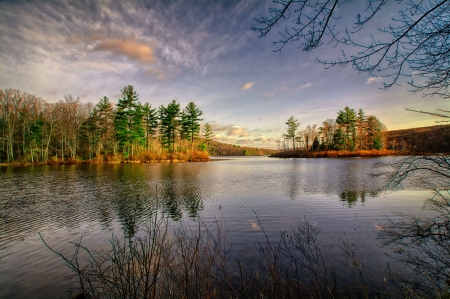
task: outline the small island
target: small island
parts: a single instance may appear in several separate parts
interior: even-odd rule
[[[317,129],[317,125],[309,125],[303,130],[297,130],[300,124],[292,115],[286,122],[287,132],[282,135],[284,141],[277,140],[279,151],[269,157],[288,158],[327,158],[350,157],[371,157],[428,154],[450,153],[450,128],[444,125],[388,131],[386,127],[377,117],[372,115],[366,116],[363,109],[356,111],[346,106],[344,110],[340,110],[336,119],[327,119],[322,122],[322,126]]]

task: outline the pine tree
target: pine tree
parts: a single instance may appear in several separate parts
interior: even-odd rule
[[[139,121],[136,120],[135,114],[138,100],[138,96],[132,85],[127,85],[122,90],[122,98],[120,98],[117,104],[117,109],[115,119],[115,128],[117,141],[119,142],[119,146],[122,150],[125,158],[128,158],[130,154],[133,155],[133,143],[139,138],[140,134]],[[135,131],[139,129],[139,132]]]
[[[146,138],[146,145],[145,143],[146,150],[150,150],[148,149],[151,148],[152,142],[151,142],[155,135],[156,135],[158,126],[158,118],[156,108],[152,108],[150,104],[146,103],[143,107],[143,113],[144,123]]]
[[[300,125],[296,119],[292,116],[287,120],[286,125],[288,126],[287,131],[286,137],[287,139],[291,139],[293,144],[293,148],[295,151],[295,142],[296,132],[299,125]]]
[[[355,128],[356,119],[356,115],[355,111],[347,106],[344,110],[340,110],[338,113],[338,117],[336,119],[336,123],[340,125],[345,129],[345,149],[349,149],[354,150],[355,148],[356,126]]]
[[[366,149],[366,142],[367,144],[366,137],[366,117],[364,112],[363,109],[359,109],[356,119],[357,140],[357,149],[361,150],[362,149]]]
[[[198,109],[194,103],[190,102],[185,108],[183,112],[184,112],[182,118],[182,130],[186,136],[186,138],[190,140],[191,144],[191,150],[192,150],[194,138],[198,136],[200,131],[200,126],[199,121],[200,121],[204,120],[199,118],[203,113],[200,109]]]
[[[160,132],[161,130],[162,145],[170,151],[168,152],[175,152],[175,145],[177,134],[179,130],[180,122],[180,105],[174,99],[167,107],[161,106],[159,110],[161,125]]]

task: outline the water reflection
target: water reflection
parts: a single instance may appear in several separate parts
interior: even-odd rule
[[[340,200],[348,205],[349,208],[356,206],[358,200],[358,198],[363,205],[366,201],[367,197],[371,197],[373,198],[378,196],[379,195],[379,191],[373,191],[369,192],[365,191],[349,190],[350,191],[345,191],[340,193],[339,196]]]
[[[181,218],[183,214],[183,210],[187,211],[189,217],[196,217],[203,208],[202,193],[202,185],[199,180],[199,175],[198,170],[194,165],[191,170],[184,165],[174,164],[169,164],[162,166],[160,171],[161,181],[161,192],[160,194],[162,202],[163,210],[168,213],[172,219],[177,220]]]
[[[15,298],[26,297],[21,293],[23,281],[31,281],[31,276],[46,279],[42,264],[53,265],[54,255],[43,256],[46,251],[38,237],[37,232],[66,244],[82,236],[86,246],[95,250],[103,237],[106,243],[111,234],[131,236],[144,224],[154,211],[164,211],[175,221],[185,217],[193,218],[199,215],[207,219],[223,216],[229,227],[229,241],[250,241],[254,238],[256,212],[267,231],[275,234],[297,224],[303,217],[314,218],[324,233],[339,234],[346,230],[353,232],[355,227],[364,228],[371,233],[374,226],[367,218],[356,218],[357,209],[364,210],[365,216],[376,222],[376,217],[398,208],[402,201],[395,200],[357,208],[358,203],[376,202],[385,198],[372,199],[380,183],[368,175],[374,160],[352,159],[307,159],[285,160],[247,158],[207,163],[98,165],[76,165],[6,168],[0,169],[0,199],[11,199],[16,207],[9,221],[0,223],[0,254],[14,252],[1,261],[3,267],[0,276],[0,297]],[[24,249],[31,250],[27,263],[32,265],[25,273],[15,266],[20,259]],[[51,290],[55,285],[54,277],[64,277],[65,273],[56,273],[53,278],[39,284]],[[363,238],[359,233],[354,239]],[[7,285],[12,292],[6,292]]]

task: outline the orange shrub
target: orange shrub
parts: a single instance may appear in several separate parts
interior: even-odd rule
[[[204,151],[195,151],[191,153],[189,159],[192,160],[204,160],[208,159],[209,161],[209,156],[208,152]]]

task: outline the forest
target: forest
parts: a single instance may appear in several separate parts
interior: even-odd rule
[[[133,161],[174,160],[208,160],[207,145],[211,142],[212,130],[209,124],[204,125],[203,139],[200,139],[200,124],[202,112],[192,101],[184,109],[174,100],[166,106],[152,107],[149,103],[141,104],[137,93],[131,84],[121,89],[121,96],[115,106],[105,95],[97,104],[84,103],[70,95],[66,95],[62,101],[50,103],[35,95],[15,89],[0,89],[0,163],[14,162],[49,163],[78,163],[83,160],[94,163]]]

